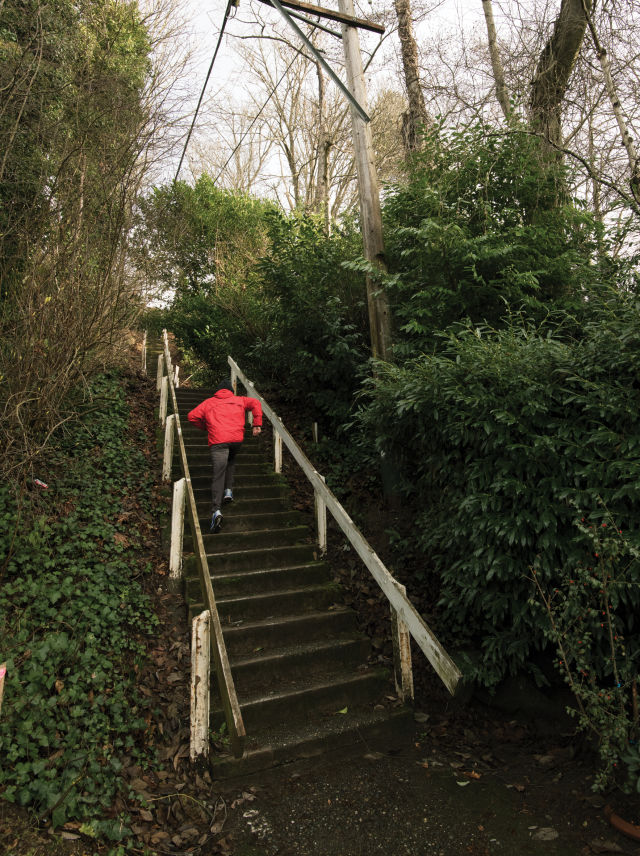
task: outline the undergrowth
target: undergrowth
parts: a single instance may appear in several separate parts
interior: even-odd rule
[[[157,622],[140,582],[151,569],[139,555],[145,536],[136,525],[140,514],[151,510],[151,479],[144,456],[128,435],[128,409],[119,377],[105,374],[94,381],[83,404],[84,416],[57,444],[42,467],[47,490],[35,487],[18,494],[7,485],[0,486],[0,662],[7,661],[7,677],[0,720],[0,797],[30,808],[40,820],[47,819],[56,827],[72,819],[84,821],[87,834],[116,841],[126,834],[126,818],[103,819],[117,792],[123,762],[147,763],[144,736],[149,716],[135,686],[135,676],[145,656],[141,641]]]

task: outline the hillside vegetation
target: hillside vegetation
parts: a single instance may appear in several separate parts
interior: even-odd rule
[[[415,559],[410,589],[436,595],[440,635],[457,654],[469,678],[491,689],[506,676],[525,669],[543,686],[563,676],[574,692],[579,726],[596,735],[603,759],[603,784],[625,758],[632,787],[636,786],[640,761],[632,735],[637,731],[636,674],[640,650],[634,621],[640,599],[638,554],[640,413],[637,369],[639,339],[636,258],[610,254],[608,232],[570,192],[572,176],[559,160],[551,159],[538,141],[515,123],[503,132],[478,124],[454,133],[434,127],[402,180],[386,188],[383,210],[390,273],[381,275],[360,258],[358,226],[347,218],[326,234],[325,225],[310,214],[285,215],[267,205],[217,189],[201,178],[194,189],[182,184],[147,199],[143,242],[163,266],[170,247],[175,292],[169,309],[148,319],[175,331],[197,380],[224,377],[228,352],[258,384],[319,423],[325,440],[317,451],[336,491],[348,500],[352,473],[369,473],[369,489],[382,493],[378,472],[380,455],[391,461],[410,537],[391,531],[397,553]],[[395,324],[394,364],[370,365],[364,273],[375,275],[391,297]],[[175,206],[189,213],[180,219],[179,257],[175,251]],[[203,261],[202,239],[216,247]],[[245,269],[241,282],[232,273],[241,262]]]

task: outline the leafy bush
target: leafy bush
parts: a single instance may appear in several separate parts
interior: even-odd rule
[[[397,355],[404,358],[431,351],[439,345],[438,333],[452,323],[465,320],[497,326],[513,312],[524,311],[530,318],[543,319],[551,306],[572,306],[593,285],[597,269],[593,262],[598,229],[582,204],[559,197],[559,187],[566,186],[565,168],[559,163],[552,163],[540,153],[540,142],[516,126],[502,132],[481,123],[451,132],[436,128],[426,136],[424,151],[416,156],[407,181],[391,188],[384,205],[386,250],[391,274],[387,283],[398,327]]]
[[[542,610],[541,622],[546,636],[558,650],[556,665],[574,695],[576,706],[568,708],[570,714],[576,717],[579,728],[596,738],[602,765],[593,786],[600,791],[618,779],[625,789],[640,792],[640,758],[637,741],[640,736],[638,713],[637,682],[640,647],[626,633],[636,634],[633,608],[638,596],[639,583],[637,569],[640,553],[610,516],[595,525],[584,517],[575,525],[591,548],[591,557],[570,569],[564,568],[550,588],[541,583],[535,570],[533,576],[537,591],[531,603]],[[627,781],[621,780],[619,773],[626,767]]]
[[[299,403],[331,434],[345,421],[352,407],[353,397],[361,382],[369,356],[365,290],[362,276],[345,270],[342,263],[357,256],[360,251],[360,238],[348,222],[327,237],[320,221],[310,216],[294,215],[290,217],[275,214],[270,217],[270,251],[259,264],[269,331],[251,351],[256,374],[279,385],[279,391],[287,400]]]
[[[625,533],[630,545],[638,546],[640,495],[640,386],[637,380],[640,333],[635,300],[614,299],[600,307],[601,320],[586,323],[582,340],[562,340],[558,334],[528,325],[513,325],[501,331],[466,327],[448,332],[440,354],[422,357],[403,367],[381,366],[378,378],[371,383],[372,400],[362,419],[378,435],[378,446],[399,462],[405,491],[417,508],[415,526],[418,541],[439,575],[442,627],[459,648],[477,649],[473,675],[488,687],[496,684],[505,674],[530,665],[535,652],[546,645],[544,629],[530,603],[532,567],[544,586],[591,558],[591,543],[573,523],[577,514],[597,523],[609,513]],[[628,556],[633,584],[625,595],[623,619],[629,630],[640,601],[639,568],[632,555]]]
[[[156,621],[138,580],[145,569],[138,566],[134,550],[142,538],[134,523],[136,503],[151,495],[146,458],[126,441],[128,411],[117,377],[102,377],[93,382],[84,423],[68,433],[46,464],[49,489],[43,496],[35,492],[16,497],[5,484],[0,490],[0,641],[0,661],[7,660],[8,674],[0,724],[0,792],[4,798],[51,816],[56,826],[72,818],[100,817],[113,801],[124,756],[144,761],[143,735],[146,728],[144,700],[136,694],[134,672],[145,654],[137,638],[149,631]]]

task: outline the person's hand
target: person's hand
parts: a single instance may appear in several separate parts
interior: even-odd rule
[[[256,436],[260,434],[261,432],[261,427],[259,426],[254,426],[252,430],[253,437],[254,436]]]

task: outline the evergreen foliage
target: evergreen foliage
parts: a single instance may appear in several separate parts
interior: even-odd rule
[[[27,492],[18,497],[4,485],[0,491],[0,661],[7,661],[7,680],[0,724],[0,791],[3,798],[29,807],[58,826],[71,819],[80,819],[94,830],[88,834],[125,835],[126,820],[101,821],[119,788],[122,763],[132,758],[145,764],[144,732],[147,726],[145,702],[135,689],[136,671],[146,654],[139,641],[157,622],[138,579],[148,569],[138,561],[142,538],[133,522],[132,508],[150,503],[151,480],[144,455],[127,440],[128,411],[118,376],[101,376],[93,382],[85,404],[86,416],[67,436],[52,447],[47,465],[49,489],[44,496]]]
[[[270,250],[259,263],[268,333],[256,342],[249,359],[261,377],[276,384],[284,398],[298,403],[331,434],[345,422],[352,408],[353,397],[361,383],[368,360],[368,335],[364,281],[360,274],[347,272],[342,265],[359,251],[360,236],[348,222],[328,236],[318,218],[306,215],[274,215],[269,218]]]
[[[558,199],[558,187],[566,185],[566,167],[545,157],[539,140],[517,127],[504,132],[478,124],[451,133],[436,127],[426,136],[424,149],[415,156],[408,180],[391,187],[384,206],[386,248],[391,275],[388,284],[398,328],[397,357],[404,358],[439,347],[439,331],[468,318],[474,323],[499,325],[515,311],[537,320],[547,317],[549,307],[573,309],[597,282],[595,256],[599,232],[590,215],[579,203]]]
[[[271,204],[216,188],[208,176],[202,175],[193,188],[183,182],[157,188],[141,202],[141,214],[136,231],[134,258],[140,270],[171,299],[170,307],[162,316],[162,323],[175,333],[189,358],[205,362],[215,380],[228,373],[227,357],[230,353],[241,362],[256,338],[266,332],[260,280],[256,273],[256,265],[268,248],[267,214],[274,208]]]
[[[530,666],[545,643],[544,625],[531,605],[533,568],[542,585],[562,584],[580,564],[589,566],[592,548],[575,521],[585,517],[596,525],[611,518],[624,533],[631,550],[618,561],[630,565],[630,582],[620,594],[617,613],[621,631],[632,631],[640,599],[640,569],[633,552],[639,545],[638,509],[640,501],[640,388],[636,380],[640,340],[636,300],[615,298],[595,309],[581,339],[564,339],[550,330],[516,323],[500,331],[465,326],[448,331],[439,354],[426,355],[402,367],[381,366],[377,380],[371,383],[372,401],[362,418],[377,431],[379,449],[391,454],[401,468],[406,493],[417,510],[415,520],[420,546],[432,563],[440,583],[441,624],[456,647],[476,649],[471,668],[476,679],[491,687],[507,674]],[[637,658],[640,646],[629,638],[628,656]],[[603,679],[607,674],[602,660],[592,665]]]

